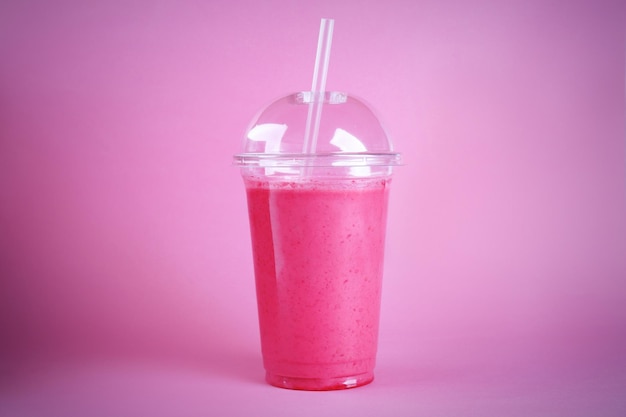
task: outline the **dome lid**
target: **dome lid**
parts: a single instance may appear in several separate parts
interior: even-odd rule
[[[369,106],[357,98],[342,92],[325,92],[323,99],[315,99],[314,93],[306,91],[288,95],[277,100],[261,110],[251,123],[244,137],[242,153],[235,155],[235,164],[244,167],[293,167],[316,166],[391,166],[400,164],[400,154],[393,152],[392,145],[381,123]]]

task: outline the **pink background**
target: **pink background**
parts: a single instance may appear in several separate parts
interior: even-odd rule
[[[86,1],[5,1],[0,4],[0,416],[248,415],[393,415],[626,416],[626,179],[625,115],[626,5],[623,1],[400,1]],[[309,88],[319,23],[321,17],[336,18],[328,87],[364,96],[381,115],[407,166],[397,169],[391,196],[377,381],[357,390],[319,394],[281,390],[264,385],[257,326],[250,245],[243,185],[230,160],[249,121],[258,108],[280,95]]]

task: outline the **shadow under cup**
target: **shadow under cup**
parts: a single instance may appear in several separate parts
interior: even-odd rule
[[[306,116],[306,103],[299,102],[293,95],[275,102],[254,121],[247,134],[243,153],[235,156],[236,163],[240,166],[247,194],[262,350],[267,383],[278,387],[308,390],[328,390],[350,388],[367,384],[373,380],[378,334],[388,198],[393,166],[399,164],[399,154],[391,152],[391,145],[374,114],[359,101],[346,95],[342,103],[330,104],[327,96],[315,152],[292,153],[292,144],[305,137],[297,128]],[[359,135],[359,129],[367,129],[368,135]],[[336,135],[352,138],[342,142]]]

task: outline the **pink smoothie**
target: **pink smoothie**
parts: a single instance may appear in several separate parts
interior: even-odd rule
[[[316,180],[277,183],[247,178],[246,183],[253,249],[263,358],[269,384],[288,388],[318,390],[349,388],[371,382],[376,355],[389,179],[353,179],[324,181]]]

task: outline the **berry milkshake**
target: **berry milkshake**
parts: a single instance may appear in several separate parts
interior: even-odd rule
[[[390,177],[325,179],[304,178],[291,181],[275,181],[253,176],[245,177],[253,250],[262,349],[267,381],[272,385],[294,389],[323,390],[349,388],[372,382],[377,345],[387,204]]]

